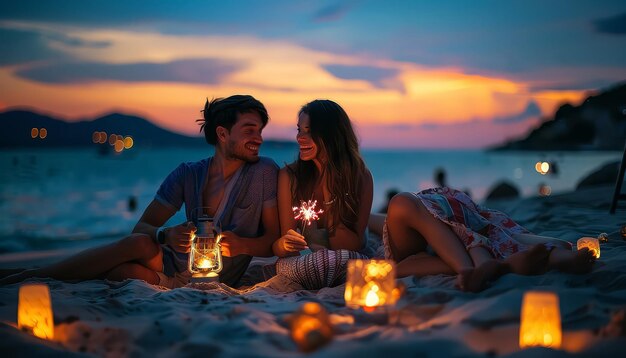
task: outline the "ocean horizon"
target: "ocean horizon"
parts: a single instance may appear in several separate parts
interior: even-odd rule
[[[181,162],[199,160],[213,154],[213,148],[134,148],[115,154],[101,155],[94,146],[81,149],[23,149],[5,150],[0,153],[0,253],[56,248],[82,244],[95,239],[111,240],[129,233],[150,201],[164,178]],[[476,202],[482,202],[489,191],[497,182],[506,181],[518,188],[522,197],[539,196],[539,186],[548,187],[552,195],[573,190],[581,179],[604,164],[621,158],[621,152],[521,152],[474,150],[374,149],[364,148],[361,153],[374,178],[374,194],[372,211],[377,212],[386,202],[386,194],[389,190],[406,191],[418,191],[435,186],[434,172],[439,169],[445,171],[448,186],[468,192]],[[262,148],[261,155],[273,158],[280,167],[295,160],[297,153],[293,148]],[[534,169],[537,161],[546,161],[557,165],[558,173],[542,175]],[[185,221],[184,214],[181,210],[167,223],[175,224]]]

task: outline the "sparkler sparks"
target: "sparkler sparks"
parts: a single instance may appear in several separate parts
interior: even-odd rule
[[[311,225],[312,220],[318,220],[319,218],[318,214],[324,213],[323,212],[322,208],[317,211],[315,209],[317,204],[317,200],[310,200],[306,202],[302,201],[301,206],[299,207],[293,207],[292,209],[295,215],[294,219],[302,221],[302,227],[301,231],[302,233],[306,225]]]

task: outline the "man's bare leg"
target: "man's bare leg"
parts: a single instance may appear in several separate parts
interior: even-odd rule
[[[161,253],[159,245],[153,241],[150,236],[142,234],[133,234],[114,243],[86,250],[59,262],[45,267],[27,270],[0,280],[0,285],[19,282],[32,277],[47,277],[62,280],[86,280],[99,278],[121,264],[131,262],[141,262],[151,266],[150,270],[157,271],[163,268],[153,258],[158,257]]]
[[[150,269],[143,265],[136,263],[124,263],[114,268],[106,274],[106,279],[113,281],[122,281],[128,279],[140,279],[145,281],[151,284],[159,284],[160,279],[155,270]]]

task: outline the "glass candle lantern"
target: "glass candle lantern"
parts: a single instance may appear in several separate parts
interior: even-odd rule
[[[219,242],[221,237],[217,230],[212,218],[205,215],[198,218],[198,223],[196,232],[192,236],[190,253],[189,258],[189,270],[192,275],[191,282],[219,281],[219,273],[222,269],[222,262],[221,247]]]
[[[588,248],[591,253],[593,253],[593,254],[596,259],[600,257],[600,246],[599,241],[597,238],[587,237],[582,237],[584,238],[580,238],[577,242],[577,250],[580,250],[584,248]]]
[[[541,346],[558,349],[561,345],[562,337],[562,332],[558,297],[555,293],[549,292],[530,291],[525,293],[522,301],[519,343],[521,348],[537,346]]]
[[[373,310],[377,308],[395,304],[399,296],[399,291],[395,282],[395,262],[388,260],[349,260],[348,262],[346,286],[344,296],[347,306],[355,308],[361,307],[367,310]]]
[[[47,285],[43,284],[26,284],[19,287],[19,291],[17,320],[19,329],[26,331],[40,338],[52,340],[54,337],[54,328],[53,317],[49,289]]]

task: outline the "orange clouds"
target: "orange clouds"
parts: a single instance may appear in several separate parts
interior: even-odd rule
[[[465,74],[462,68],[437,68],[396,61],[335,54],[312,50],[289,42],[238,36],[180,36],[117,30],[92,30],[28,23],[2,23],[24,28],[35,28],[41,31],[57,32],[92,43],[107,43],[109,46],[73,46],[57,41],[51,35],[50,46],[77,60],[110,64],[157,63],[189,59],[214,59],[222,61],[235,61],[243,65],[224,75],[217,84],[124,80],[107,80],[106,65],[100,69],[99,77],[87,84],[44,84],[22,78],[14,73],[17,67],[0,69],[0,80],[3,84],[0,99],[3,108],[10,106],[29,106],[74,119],[91,117],[115,110],[144,116],[167,128],[189,134],[196,134],[198,130],[194,120],[199,117],[205,98],[220,97],[236,93],[249,93],[266,103],[273,123],[265,130],[266,137],[285,136],[287,128],[295,126],[296,114],[301,105],[316,98],[330,98],[343,105],[357,125],[363,127],[363,145],[377,146],[381,144],[416,146],[415,136],[421,136],[423,131],[407,131],[413,135],[396,135],[393,125],[408,125],[415,128],[424,123],[443,123],[486,122],[480,126],[469,125],[451,126],[430,133],[428,138],[439,138],[431,142],[452,146],[460,143],[455,131],[462,133],[476,132],[476,137],[487,132],[491,138],[503,139],[528,127],[531,123],[496,126],[488,122],[493,118],[519,113],[533,100],[537,103],[543,115],[551,114],[563,101],[579,101],[583,91],[547,91],[533,92],[526,83],[496,76]],[[365,66],[390,70],[390,77],[374,81],[365,74],[349,79],[336,77],[324,68],[328,65],[360,68]],[[372,125],[377,125],[376,133],[387,139],[381,142],[380,137],[368,132]],[[418,143],[431,143],[429,139]]]

